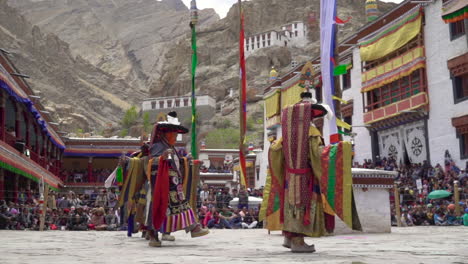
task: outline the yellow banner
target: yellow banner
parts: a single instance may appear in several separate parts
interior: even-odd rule
[[[336,118],[336,122],[337,126],[350,130],[351,129],[351,125],[350,125],[347,123],[343,121],[338,118]]]
[[[348,101],[344,100],[343,99],[336,96],[332,96],[333,99],[336,100],[337,100],[344,104],[348,104]]]
[[[421,26],[422,18],[419,13],[416,18],[393,31],[391,31],[386,35],[368,45],[363,45],[360,47],[361,61],[372,61],[384,57],[394,51],[398,49],[407,43],[411,40],[418,35],[421,30]]]
[[[265,103],[266,117],[269,118],[279,114],[281,109],[280,106],[281,94],[279,90],[278,90],[271,95],[265,99]]]
[[[301,101],[300,95],[304,90],[298,83],[298,84],[297,84],[282,91],[281,98],[281,105],[282,109],[286,108],[288,106],[293,105]]]
[[[361,92],[366,92],[378,87],[388,84],[409,75],[414,71],[420,68],[425,67],[425,60],[424,49],[421,45],[405,53],[404,54],[368,70],[362,73],[362,88]]]

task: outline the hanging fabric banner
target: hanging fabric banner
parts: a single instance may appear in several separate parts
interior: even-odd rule
[[[398,49],[407,43],[419,34],[421,30],[422,20],[422,13],[419,6],[417,6],[401,18],[390,24],[379,31],[359,41],[361,60],[364,61],[372,61],[383,57]]]
[[[387,130],[379,131],[378,134],[380,153],[381,158],[385,157],[387,158],[391,157],[395,159],[399,163],[404,161],[404,144],[400,129],[398,127],[390,129]]]
[[[414,123],[405,125],[403,129],[404,141],[406,152],[411,163],[422,163],[427,160],[427,149],[425,131],[425,126],[423,121],[419,121]]]
[[[289,87],[283,89],[281,93],[281,108],[283,109],[287,107],[288,106],[293,105],[297,103],[301,100],[300,95],[304,90],[304,88],[300,86],[300,85],[299,81],[293,85]]]
[[[445,23],[454,23],[460,21],[464,19],[468,19],[468,1],[464,0],[451,0],[443,4],[442,11],[442,17]]]
[[[362,73],[362,87],[361,92],[367,92],[400,79],[409,75],[415,71],[426,66],[426,62],[424,54],[424,49],[421,45],[403,54],[375,67],[368,70]]]
[[[329,129],[330,143],[337,143],[339,140],[339,136],[335,118],[334,102],[332,97],[334,93],[334,78],[333,74],[334,68],[334,63],[331,62],[334,57],[335,43],[335,32],[336,24],[335,26],[336,10],[336,0],[321,0],[320,28],[321,46],[321,69],[323,86],[322,84],[324,103],[329,105],[332,110],[333,117],[329,122]]]
[[[265,104],[266,118],[270,118],[272,117],[280,114],[280,109],[281,92],[278,90],[274,92],[266,98],[265,99]]]
[[[245,145],[247,110],[246,94],[247,86],[246,67],[245,63],[244,44],[245,33],[244,32],[244,17],[241,0],[238,1],[239,8],[240,26],[239,47],[239,51],[240,59],[239,57],[240,73],[240,87],[239,98],[240,106],[239,104],[240,122],[240,132],[239,153],[240,175],[241,184],[245,187],[247,183],[246,178],[246,168],[245,149]]]

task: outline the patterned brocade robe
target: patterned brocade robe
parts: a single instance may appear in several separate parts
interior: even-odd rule
[[[322,146],[322,142],[320,132],[314,127],[310,125],[313,118],[322,116],[326,114],[326,110],[321,111],[313,108],[310,102],[301,102],[283,110],[282,117],[282,130],[283,138],[275,146],[270,153],[270,163],[272,174],[277,175],[283,175],[284,186],[281,195],[281,210],[280,217],[283,223],[283,231],[295,234],[316,237],[326,235],[325,226],[324,206],[321,195],[319,181],[321,174],[321,166],[320,155]]]
[[[282,113],[282,145],[279,140],[270,153],[270,167],[272,175],[282,175],[284,187],[280,196],[282,206],[280,215],[283,225],[283,230],[286,236],[310,236],[315,237],[322,236],[329,232],[333,232],[334,216],[338,216],[347,226],[354,230],[362,230],[354,200],[352,185],[351,160],[351,142],[341,142],[324,148],[320,133],[317,128],[311,125],[312,118],[321,117],[327,113],[326,109],[319,105],[313,105],[309,102],[303,101],[292,106],[285,108]]]
[[[197,216],[192,209],[192,204],[194,201],[194,193],[196,193],[196,183],[192,184],[192,176],[188,158],[183,157],[179,157],[175,149],[162,142],[156,142],[152,148],[152,157],[149,161],[147,169],[150,173],[149,178],[150,180],[148,185],[151,187],[148,198],[152,201],[147,206],[148,215],[146,224],[149,229],[153,229],[154,218],[156,213],[155,210],[155,201],[162,198],[165,202],[167,199],[167,208],[165,212],[165,217],[160,227],[156,227],[157,231],[166,232],[173,232],[184,229],[198,222]],[[171,148],[173,149],[175,153],[170,160],[163,161],[159,158],[165,150]],[[159,167],[161,162],[167,162],[168,167],[167,174],[163,175],[158,174],[162,172]],[[158,186],[161,182],[158,178],[163,177],[168,180],[168,186]],[[156,197],[162,195],[168,195],[168,197]],[[167,191],[160,189],[168,187]]]

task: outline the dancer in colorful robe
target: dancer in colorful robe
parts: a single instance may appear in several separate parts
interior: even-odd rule
[[[199,237],[208,234],[209,230],[201,227],[189,201],[193,200],[192,188],[196,183],[191,183],[191,177],[187,159],[179,156],[174,147],[177,135],[187,133],[189,130],[179,124],[176,112],[170,112],[167,117],[167,121],[161,121],[156,124],[153,129],[149,152],[149,160],[145,166],[147,184],[148,188],[143,191],[137,191],[144,189],[145,181],[135,180],[135,186],[130,188],[141,195],[133,195],[134,203],[144,204],[142,194],[147,192],[147,205],[145,210],[146,216],[146,231],[150,240],[149,245],[153,247],[161,247],[161,242],[158,237],[158,232],[162,232],[166,237],[170,233],[180,230],[184,230],[191,233],[191,237]]]
[[[332,173],[342,185],[337,187],[337,192],[324,193],[321,189],[321,181],[329,179],[322,179],[322,171],[323,163],[327,161],[322,156],[322,141],[320,133],[316,127],[311,125],[314,118],[325,116],[328,112],[325,106],[316,104],[312,100],[310,93],[305,92],[301,94],[302,101],[292,106],[285,108],[282,113],[282,141],[278,142],[270,152],[270,162],[272,174],[284,176],[284,185],[280,196],[281,200],[280,219],[283,224],[284,241],[283,246],[289,248],[295,253],[311,253],[316,251],[314,245],[307,245],[304,240],[304,236],[315,237],[326,235],[325,222],[325,214],[335,215],[334,208],[330,207],[328,200],[335,199],[343,199],[342,192],[349,193],[351,197],[345,197],[347,204],[351,204],[352,196],[351,184],[344,186],[342,181],[344,175],[351,178],[351,162],[347,168],[350,173],[343,174],[344,169],[340,169],[341,173]],[[346,214],[358,223],[356,211],[351,212],[351,206],[346,206]],[[360,229],[360,225],[355,225],[352,229]],[[330,168],[333,172],[336,168]],[[284,164],[278,167],[277,164]]]

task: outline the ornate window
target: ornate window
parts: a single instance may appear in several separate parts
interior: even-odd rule
[[[453,90],[455,103],[457,103],[468,99],[468,52],[462,55],[452,59],[447,62],[449,68],[453,83]]]
[[[452,124],[456,129],[458,139],[459,137],[460,153],[460,158],[463,159],[468,159],[468,115],[467,115],[459,117],[453,118],[452,119]]]
[[[465,35],[465,25],[464,20],[461,20],[453,23],[449,23],[450,35],[451,40],[454,40],[461,36]]]

